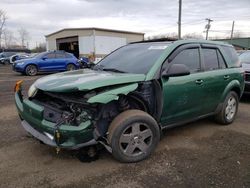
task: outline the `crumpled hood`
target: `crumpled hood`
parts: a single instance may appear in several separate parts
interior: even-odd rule
[[[59,92],[67,92],[81,90],[89,90],[101,87],[112,85],[129,83],[142,81],[145,80],[145,75],[143,74],[116,73],[112,72],[102,71],[97,71],[89,69],[82,69],[82,70],[63,72],[65,73],[60,73],[47,76],[44,77],[37,80],[34,84],[37,88],[44,91]]]

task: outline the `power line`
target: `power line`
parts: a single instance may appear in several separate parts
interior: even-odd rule
[[[182,25],[194,25],[204,23],[204,20],[200,21],[194,21],[182,23]]]

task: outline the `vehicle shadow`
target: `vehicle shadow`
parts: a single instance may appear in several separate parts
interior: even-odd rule
[[[241,97],[240,102],[248,104],[250,104],[250,94],[245,94]]]

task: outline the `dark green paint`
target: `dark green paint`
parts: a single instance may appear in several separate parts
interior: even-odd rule
[[[244,83],[241,68],[226,68],[228,69],[203,72],[200,72],[184,76],[165,78],[161,78],[163,89],[163,108],[159,124],[166,125],[186,120],[216,111],[215,110],[218,104],[222,103],[229,91],[235,88],[239,90],[241,95],[244,88]],[[103,71],[83,70],[55,74],[41,78],[34,83],[35,87],[45,91],[56,92],[89,91],[98,88],[105,88],[105,90],[97,95],[88,99],[88,103],[101,103],[105,104],[113,100],[117,100],[120,94],[126,95],[135,90],[140,82],[152,80],[156,78],[163,63],[166,59],[178,46],[193,43],[207,43],[219,45],[223,43],[200,40],[189,40],[185,41],[179,41],[171,43],[146,75],[140,74],[132,74],[107,72]],[[43,119],[43,107],[40,106],[27,99],[21,101],[17,92],[15,96],[16,105],[20,116],[28,122],[34,128],[41,132],[47,132],[53,135],[55,124],[47,121]],[[79,126],[61,125],[60,130],[62,135],[60,147],[71,148],[78,144],[84,143],[93,139],[93,126],[91,121],[86,121]],[[203,79],[203,85],[196,84],[195,80]],[[230,75],[229,79],[224,79],[224,75]],[[229,57],[224,57],[227,63]]]

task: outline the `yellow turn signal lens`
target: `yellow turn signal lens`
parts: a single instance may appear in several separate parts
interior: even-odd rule
[[[20,81],[17,81],[15,85],[14,92],[16,92],[20,90],[21,88],[21,86],[23,82],[23,80],[18,80]]]

